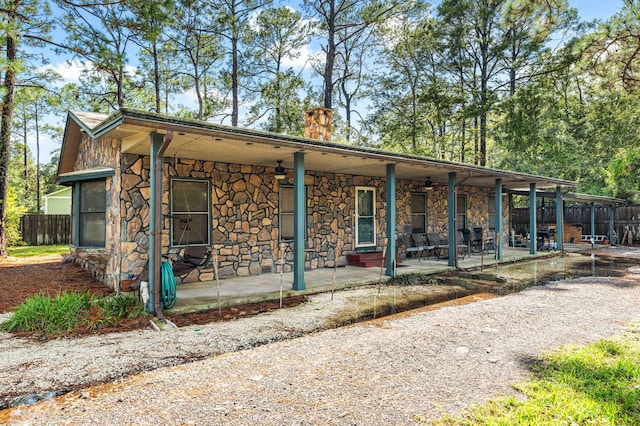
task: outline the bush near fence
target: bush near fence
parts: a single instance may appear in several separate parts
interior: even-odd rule
[[[22,216],[20,227],[23,241],[30,245],[48,245],[69,244],[70,240],[70,215],[47,215],[40,213],[30,213]]]

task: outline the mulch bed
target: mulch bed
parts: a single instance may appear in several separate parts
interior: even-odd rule
[[[71,262],[62,263],[63,255],[45,255],[25,258],[9,258],[0,261],[0,313],[11,311],[30,297],[37,294],[48,295],[52,297],[65,292],[78,292],[87,291],[93,295],[102,296],[110,294],[111,290],[91,277],[89,273],[81,269],[79,265]]]
[[[88,292],[92,295],[105,296],[113,293],[110,289],[94,279],[78,265],[72,262],[63,263],[64,257],[59,255],[45,255],[33,257],[4,259],[0,261],[0,313],[13,311],[28,298],[39,293],[53,297],[64,292]],[[200,325],[218,321],[227,321],[259,314],[280,308],[280,300],[273,300],[198,312],[173,314],[169,312],[165,313],[166,318],[178,326]],[[85,326],[79,327],[70,334],[75,335],[101,334],[150,328],[149,318],[138,318],[122,322],[119,327],[109,327],[93,330]],[[283,308],[299,305],[307,300],[303,295],[283,299],[282,304]]]

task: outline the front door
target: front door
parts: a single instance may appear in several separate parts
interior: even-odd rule
[[[375,206],[375,188],[363,187],[357,187],[356,190],[357,201],[356,206],[356,247],[375,247],[376,243],[376,223],[375,219],[376,215]]]

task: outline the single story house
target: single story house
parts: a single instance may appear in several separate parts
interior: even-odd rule
[[[73,187],[71,251],[76,261],[111,288],[118,289],[120,281],[139,274],[148,263],[150,291],[158,292],[162,255],[191,246],[206,246],[216,251],[220,278],[277,272],[282,249],[286,270],[294,272],[293,289],[305,289],[304,270],[333,266],[336,247],[341,247],[337,261],[344,263],[346,253],[363,250],[386,251],[386,275],[392,275],[398,248],[395,243],[401,233],[439,233],[449,244],[449,265],[456,266],[457,229],[480,226],[497,233],[504,242],[508,225],[506,191],[527,189],[534,206],[537,188],[549,188],[559,197],[576,183],[566,180],[495,169],[331,142],[331,110],[318,108],[306,114],[306,137],[295,137],[121,108],[111,115],[82,112],[68,112],[58,171],[58,183]],[[211,274],[196,279],[212,280]],[[532,230],[535,235],[535,217]]]
[[[71,200],[72,192],[71,187],[66,187],[42,196],[42,208],[44,214],[55,215],[67,215],[71,214]]]

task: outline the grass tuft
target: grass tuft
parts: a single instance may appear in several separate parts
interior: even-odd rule
[[[12,315],[9,320],[1,324],[2,329],[11,332],[39,332],[48,335],[56,335],[71,331],[83,321],[83,316],[88,312],[91,298],[88,292],[83,293],[65,292],[53,298],[43,294],[34,295],[26,300]]]
[[[87,292],[82,293],[66,292],[52,298],[46,295],[40,294],[31,297],[18,307],[8,320],[0,324],[1,329],[10,332],[40,333],[49,337],[61,335],[71,332],[78,327],[87,327],[92,330],[108,327],[118,327],[123,320],[136,318],[145,314],[144,306],[135,299],[121,295],[103,298],[92,296]]]
[[[69,245],[45,245],[43,246],[14,246],[8,248],[8,255],[16,257],[29,257],[50,254],[60,254],[62,255],[69,254]]]
[[[461,425],[640,425],[640,328],[632,326],[627,333],[620,337],[602,340],[590,346],[565,348],[547,354],[541,362],[534,364],[535,379],[517,387],[526,396],[523,400],[511,396],[498,399],[473,409],[459,418],[446,417],[431,424]]]

